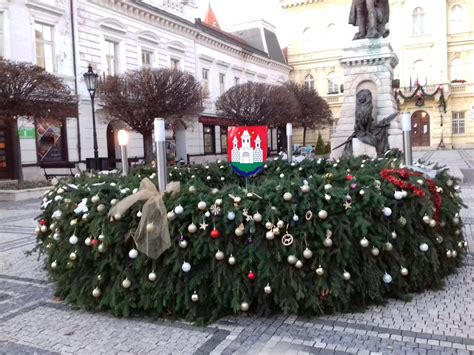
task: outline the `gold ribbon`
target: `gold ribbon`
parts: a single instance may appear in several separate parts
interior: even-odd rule
[[[140,183],[139,191],[125,198],[119,202],[108,212],[108,217],[118,215],[123,216],[126,211],[138,201],[146,201],[143,207],[141,219],[137,229],[133,237],[138,250],[153,259],[157,259],[162,253],[168,249],[171,245],[167,216],[167,211],[163,200],[164,193],[169,193],[175,194],[180,191],[180,182],[170,182],[166,187],[165,192],[161,193],[157,190],[155,185],[146,177]]]

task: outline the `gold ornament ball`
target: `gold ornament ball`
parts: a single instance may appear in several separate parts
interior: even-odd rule
[[[458,217],[454,217],[453,219],[453,223],[456,225],[458,225],[460,221]]]
[[[44,225],[43,225],[40,227],[41,232],[45,233],[46,231],[47,233],[48,227]]]
[[[241,305],[241,311],[246,312],[249,310],[249,304],[246,302],[242,302]]]
[[[386,242],[384,246],[384,249],[387,251],[392,251],[393,249],[393,244],[389,242]]]
[[[206,209],[207,205],[205,201],[200,201],[197,206],[200,211],[201,209],[201,211]]]
[[[332,189],[332,185],[330,184],[325,184],[324,189],[326,191],[330,191]]]
[[[452,253],[451,250],[447,250],[446,255],[449,259],[450,258],[452,257]]]
[[[116,204],[117,204],[118,200],[116,199],[112,199],[110,202],[110,203],[112,206]]]
[[[100,241],[104,241],[105,239],[105,235],[101,234],[98,236],[98,240]]]
[[[195,186],[190,186],[188,190],[190,193],[195,193],[197,191]]]
[[[273,230],[273,234],[276,236],[280,235],[280,229],[277,227],[276,226]]]
[[[455,258],[457,257],[457,251],[456,250],[452,250],[452,257]]]
[[[175,219],[176,215],[175,212],[171,211],[167,213],[167,219],[171,221],[171,220]],[[140,218],[142,214],[140,212]]]
[[[77,225],[77,219],[72,219],[70,222],[70,226],[74,226]]]

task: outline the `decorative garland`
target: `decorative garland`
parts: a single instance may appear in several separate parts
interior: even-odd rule
[[[410,176],[419,177],[423,175],[421,173],[413,172],[406,169],[392,170],[394,169],[385,169],[380,172],[381,178],[387,181],[397,187],[403,190],[408,190],[413,192],[416,196],[421,197],[425,197],[425,192],[420,188],[414,185],[393,176],[391,175],[395,174],[399,176],[404,179],[408,179]],[[437,187],[434,181],[430,179],[425,179],[429,190],[433,197],[434,204],[435,210],[435,214],[434,219],[439,223],[441,209],[442,199]]]
[[[400,89],[395,90],[395,98],[397,102],[398,108],[400,109],[399,95],[402,99],[407,100],[413,99],[416,95],[416,106],[420,107],[424,106],[424,100],[425,96],[433,98],[438,93],[440,93],[439,106],[443,107],[444,114],[446,111],[446,102],[444,96],[444,91],[442,86],[438,86],[436,90],[432,93],[427,93],[421,85],[418,82],[416,88],[412,94],[405,96]]]

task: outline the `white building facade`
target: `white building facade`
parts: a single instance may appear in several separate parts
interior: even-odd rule
[[[22,121],[20,129],[21,144],[25,178],[30,179],[40,177],[40,161],[62,161],[81,163],[93,156],[92,113],[91,102],[82,77],[89,63],[99,75],[116,75],[145,66],[156,68],[177,68],[192,73],[208,91],[204,112],[185,128],[169,133],[170,147],[175,146],[174,158],[192,162],[201,162],[225,158],[227,154],[227,125],[225,119],[216,115],[214,103],[218,96],[232,86],[249,81],[282,84],[288,80],[290,68],[285,62],[279,48],[281,57],[273,55],[217,28],[197,20],[190,21],[195,11],[192,1],[155,1],[147,3],[142,1],[76,0],[17,0],[0,0],[0,55],[13,60],[26,61],[39,65],[61,77],[79,96],[79,118],[49,118],[48,123]],[[100,101],[96,100],[98,148],[100,157],[109,158],[112,168],[120,151],[117,140],[117,127],[104,121],[100,109]],[[143,158],[143,144],[141,134],[131,132],[128,154],[130,158]],[[48,131],[49,140],[40,138],[43,131]],[[274,139],[276,148],[276,134],[272,131],[269,143]],[[271,32],[271,25],[264,23],[266,30]],[[276,52],[274,42],[271,51]]]

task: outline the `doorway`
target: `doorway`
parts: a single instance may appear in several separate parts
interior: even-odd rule
[[[109,163],[108,167],[111,169],[115,169],[116,167],[116,151],[115,134],[115,130],[112,124],[110,122],[107,127],[106,133],[107,145],[107,151],[108,163]]]
[[[0,179],[12,179],[12,158],[10,130],[8,126],[0,121]]]
[[[430,118],[429,114],[425,111],[416,111],[411,118],[411,138],[413,146],[430,146]]]

